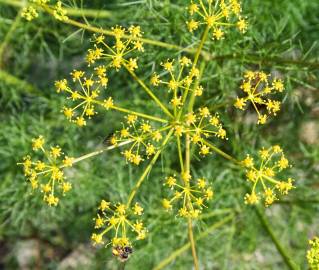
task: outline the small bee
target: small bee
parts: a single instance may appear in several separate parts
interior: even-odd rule
[[[114,133],[111,133],[103,139],[103,145],[110,146],[110,145],[114,145],[114,137],[115,139]]]
[[[133,253],[133,251],[132,247],[128,246],[123,246],[125,247],[119,246],[115,246],[114,248],[113,246],[112,252],[113,256],[119,257],[118,258],[119,260],[123,262],[127,260],[128,260],[129,256]]]

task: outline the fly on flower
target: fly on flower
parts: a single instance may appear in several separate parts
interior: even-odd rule
[[[34,152],[39,152],[46,157],[46,160],[33,158],[29,155],[23,158],[23,162],[18,164],[23,166],[24,173],[30,183],[33,190],[40,190],[44,194],[43,197],[44,201],[50,206],[56,206],[59,201],[59,196],[64,195],[73,187],[70,182],[66,181],[63,169],[67,167],[71,167],[74,159],[65,155],[64,154],[59,146],[53,146],[48,149],[45,146],[45,140],[43,136],[39,136],[39,137],[32,140],[32,147]]]
[[[95,229],[102,230],[98,233],[93,233],[91,237],[93,244],[104,244],[104,235],[109,232],[113,232],[111,240],[106,243],[106,245],[112,245],[113,249],[112,253],[120,259],[120,260],[127,259],[126,256],[132,253],[132,242],[129,237],[135,234],[135,240],[144,240],[147,234],[147,230],[144,226],[143,222],[139,218],[143,213],[143,209],[139,203],[135,203],[135,205],[131,207],[120,203],[112,204],[106,200],[102,200],[99,207],[99,212],[94,220],[95,220]]]

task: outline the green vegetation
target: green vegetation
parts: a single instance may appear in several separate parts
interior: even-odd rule
[[[263,146],[280,145],[293,166],[285,176],[295,178],[295,188],[289,194],[269,207],[244,205],[244,198],[249,186],[245,178],[245,172],[215,152],[204,158],[195,150],[190,167],[195,178],[203,176],[212,183],[215,198],[209,202],[200,219],[194,222],[194,235],[201,269],[307,269],[306,253],[309,247],[308,240],[319,233],[319,93],[318,89],[319,51],[318,46],[319,4],[312,0],[248,0],[243,2],[243,10],[249,23],[248,31],[244,35],[230,29],[222,41],[211,40],[205,43],[203,56],[205,67],[201,82],[205,89],[201,104],[219,112],[227,133],[228,141],[215,140],[217,147],[239,160],[245,159],[247,153],[254,153]],[[0,262],[4,269],[20,269],[25,262],[33,269],[61,269],[76,249],[82,255],[74,257],[81,265],[81,258],[88,263],[75,269],[120,269],[124,266],[112,254],[111,249],[91,246],[90,238],[94,228],[93,218],[102,198],[112,202],[126,201],[138,178],[146,167],[148,161],[138,167],[127,163],[117,149],[80,162],[65,172],[74,187],[56,208],[45,205],[41,193],[32,191],[17,163],[31,150],[31,140],[41,134],[52,145],[59,144],[68,155],[76,157],[101,149],[105,138],[122,128],[123,115],[113,111],[100,111],[82,129],[68,122],[61,111],[65,102],[65,97],[56,93],[54,81],[67,77],[73,69],[88,69],[84,60],[93,32],[62,22],[43,12],[35,20],[28,22],[20,17],[21,3],[17,1],[0,0],[0,116],[2,125],[0,131]],[[177,58],[183,48],[188,48],[184,54],[191,58],[200,40],[200,31],[195,35],[188,32],[186,26],[188,0],[95,1],[64,0],[64,4],[69,8],[69,17],[79,22],[99,28],[108,29],[115,25],[140,25],[145,38],[176,45],[169,48],[162,44],[144,44],[145,52],[139,55],[138,75],[148,83],[154,70],[159,71],[160,63],[168,59]],[[193,269],[193,260],[187,232],[187,222],[161,208],[161,199],[167,196],[167,187],[163,187],[164,179],[170,171],[179,171],[179,158],[173,146],[168,146],[135,196],[144,208],[143,220],[149,231],[148,237],[134,245],[134,252],[125,265],[126,269]],[[264,125],[257,125],[253,107],[243,112],[235,109],[233,104],[239,92],[243,74],[247,70],[262,70],[284,80],[285,91],[277,96],[282,102],[281,111]],[[127,72],[112,71],[108,76],[111,94],[124,107],[152,115],[154,107],[149,98]],[[32,253],[24,262],[22,244],[32,240]]]

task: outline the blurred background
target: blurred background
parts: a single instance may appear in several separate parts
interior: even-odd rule
[[[227,130],[229,141],[217,144],[222,150],[240,159],[262,147],[280,143],[293,166],[286,175],[295,179],[296,188],[286,197],[267,209],[247,207],[242,201],[246,190],[244,173],[222,157],[213,154],[204,159],[195,156],[192,166],[195,175],[204,176],[212,182],[216,197],[208,206],[207,215],[195,224],[195,235],[202,235],[197,243],[201,269],[292,269],[283,254],[290,256],[301,269],[307,269],[306,258],[308,239],[319,234],[319,93],[318,89],[319,51],[319,2],[311,0],[248,0],[243,2],[243,12],[247,17],[250,26],[246,34],[242,35],[232,28],[223,41],[209,41],[204,48],[215,57],[207,62],[202,82],[205,90],[203,104],[219,112]],[[66,172],[74,188],[60,203],[58,207],[49,207],[43,203],[41,193],[33,193],[16,163],[31,151],[31,139],[42,133],[52,145],[59,144],[68,155],[77,157],[101,148],[104,138],[122,126],[123,114],[101,111],[83,128],[70,124],[60,112],[66,100],[54,90],[54,81],[68,76],[74,68],[87,68],[84,59],[92,33],[59,22],[43,12],[33,22],[27,22],[19,16],[22,2],[0,0],[0,196],[0,269],[119,269],[120,265],[109,249],[93,247],[89,241],[94,225],[93,218],[101,199],[116,201],[125,200],[146,163],[137,168],[125,163],[119,149],[79,163]],[[187,19],[186,5],[190,2],[185,0],[89,1],[63,0],[66,6],[73,9],[93,9],[97,11],[84,17],[82,11],[70,18],[108,29],[115,25],[139,24],[142,28],[145,37],[187,47],[195,46],[200,36],[189,34],[184,24]],[[137,195],[145,210],[145,222],[149,230],[149,237],[134,248],[134,254],[127,263],[125,269],[153,269],[174,252],[187,243],[187,226],[184,221],[161,210],[160,202],[165,193],[162,185],[164,177],[163,168],[179,168],[174,148],[166,150]],[[266,125],[257,127],[254,111],[236,112],[231,104],[238,93],[243,72],[248,69],[265,71],[284,79],[286,91],[277,98],[284,100],[281,112]],[[148,113],[155,109],[146,96],[125,71],[111,72],[108,90],[121,106]],[[180,52],[145,44],[145,52],[139,56],[139,76],[147,81],[154,70],[159,70],[160,61],[179,56]],[[187,249],[176,258],[167,263],[166,269],[192,269],[191,251]],[[234,216],[231,220],[226,220],[232,212]]]

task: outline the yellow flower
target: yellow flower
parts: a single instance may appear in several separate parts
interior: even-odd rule
[[[62,185],[63,194],[64,193],[66,193],[70,191],[72,187],[71,183],[67,182],[64,182]]]
[[[255,166],[254,165],[253,158],[249,157],[251,156],[247,154],[246,158],[242,161],[243,165],[248,168],[251,167]]]
[[[92,240],[94,245],[101,244],[103,244],[102,236],[101,234],[97,234],[93,233],[91,237],[91,241]]]
[[[210,152],[210,148],[208,146],[204,145],[202,145],[202,147],[200,149],[200,154],[204,155],[208,155]]]
[[[107,110],[111,108],[114,104],[114,102],[112,98],[113,97],[109,97],[109,98],[103,101],[103,105]]]
[[[246,194],[244,198],[245,200],[245,204],[249,204],[253,205],[258,203],[259,202],[259,198],[257,194],[254,192],[250,194]]]
[[[141,29],[140,26],[136,26],[132,25],[133,26],[130,26],[128,30],[129,30],[130,34],[134,37],[141,37],[142,35]]]
[[[38,17],[38,13],[36,9],[34,7],[31,6],[23,8],[21,15],[24,18],[28,21],[30,21]]]
[[[62,6],[62,2],[60,1],[58,1],[55,6],[53,11],[53,15],[57,20],[64,21],[68,20],[66,8],[65,10]]]
[[[71,167],[73,163],[74,159],[74,158],[66,156],[65,157],[63,161],[63,164],[67,167]]]
[[[161,81],[160,82],[160,78],[158,74],[154,73],[152,76],[150,81],[153,86],[158,86]]]
[[[55,159],[61,156],[62,152],[61,153],[61,148],[58,146],[54,146],[56,147],[51,147],[50,156],[51,156]]]
[[[102,200],[100,204],[99,209],[102,211],[108,210],[110,207],[110,202],[108,202],[104,200]]]
[[[104,224],[105,223],[103,217],[102,219],[98,213],[97,218],[93,219],[95,220],[95,224],[94,228],[97,229],[101,228]]]
[[[45,142],[43,137],[41,134],[38,138],[32,139],[32,147],[34,151],[35,149],[35,151],[42,148]]]
[[[241,18],[237,23],[237,26],[240,31],[240,32],[245,33],[247,29],[248,26],[246,20]]]
[[[55,196],[51,194],[47,196],[46,195],[44,200],[48,203],[49,206],[57,206],[57,205],[59,201],[60,200],[56,197],[53,197]]]
[[[319,268],[319,238],[317,237],[315,237],[311,240],[309,240],[310,249],[307,252],[307,259],[310,269],[311,270],[318,270]]]
[[[172,208],[172,206],[169,200],[165,199],[163,199],[162,202],[163,207],[167,210],[171,210]]]
[[[192,19],[192,21],[191,19],[188,23],[187,21],[187,26],[190,32],[192,32],[198,28],[199,26],[199,22]]]
[[[71,72],[71,75],[73,79],[73,81],[79,80],[83,77],[85,73],[83,71],[77,70],[73,70],[73,72]]]
[[[235,107],[239,109],[244,110],[245,105],[246,107],[246,103],[245,99],[241,98],[238,98],[237,96],[236,102],[234,104]]]
[[[166,180],[166,184],[171,188],[173,188],[176,184],[176,178],[171,176],[169,177],[167,177]]]
[[[220,28],[216,28],[213,32],[213,37],[218,40],[222,39],[224,37],[224,33]]]
[[[164,69],[167,71],[172,72],[174,68],[173,64],[174,60],[167,59],[166,62],[160,64],[164,67]]]
[[[137,215],[142,215],[143,211],[143,209],[140,205],[139,203],[135,203],[134,207],[133,208],[134,214]]]
[[[219,40],[223,38],[224,34],[224,29],[227,27],[237,26],[240,32],[245,33],[247,29],[247,23],[245,19],[241,16],[241,7],[240,3],[236,0],[229,0],[217,1],[217,2],[209,0],[210,1],[193,0],[188,7],[188,10],[192,20],[186,22],[189,31],[192,32],[197,29],[201,25],[206,25],[207,28],[213,32],[213,38]],[[237,19],[237,23],[230,23],[230,21],[233,21]]]

